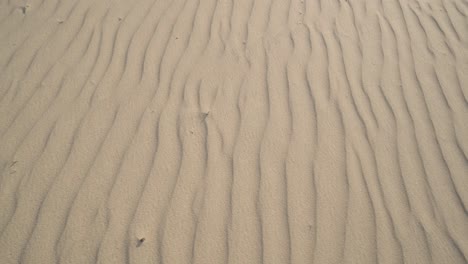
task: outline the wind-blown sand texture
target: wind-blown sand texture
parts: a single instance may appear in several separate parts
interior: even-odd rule
[[[255,263],[370,263],[468,263],[468,2],[464,0],[103,0],[54,0],[2,1],[0,8],[0,263],[43,263],[164,263],[168,264]]]

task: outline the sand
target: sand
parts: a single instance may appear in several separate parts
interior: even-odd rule
[[[25,1],[1,0],[0,13],[0,263],[48,264],[61,263],[164,263],[168,264],[255,263],[281,264],[290,263],[332,264],[337,263],[417,263],[468,264],[468,2],[464,0],[35,0]]]

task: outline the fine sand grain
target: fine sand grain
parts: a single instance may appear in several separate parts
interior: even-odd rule
[[[279,264],[296,263],[337,264],[415,263],[468,264],[468,1],[459,0],[0,0],[0,264],[110,263],[209,264]]]

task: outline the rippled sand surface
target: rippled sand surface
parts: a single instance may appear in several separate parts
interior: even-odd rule
[[[283,264],[290,263],[339,264],[413,263],[468,264],[468,2],[464,0],[19,0],[0,0],[0,264],[112,263],[205,264]]]

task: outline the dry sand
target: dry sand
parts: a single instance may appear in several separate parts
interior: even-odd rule
[[[1,0],[0,13],[0,263],[48,264],[63,263],[164,263],[168,264],[255,263],[357,263],[419,263],[464,264],[468,259],[468,1],[462,0],[84,0]]]

